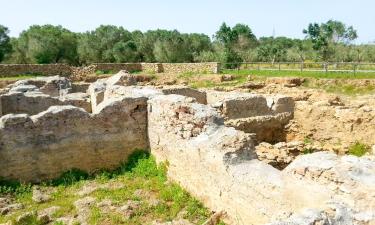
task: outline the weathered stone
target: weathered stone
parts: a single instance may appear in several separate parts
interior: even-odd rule
[[[292,117],[291,113],[284,112],[286,113],[280,113],[275,115],[255,116],[245,118],[226,120],[225,123],[226,126],[230,126],[247,133],[252,133],[256,134],[256,140],[258,143],[263,142],[275,143],[285,141],[286,139],[285,127],[289,121]]]
[[[44,190],[40,187],[36,186],[33,189],[32,200],[37,203],[43,203],[49,201],[50,199],[51,198],[48,190]]]
[[[170,87],[164,88],[162,89],[162,93],[167,95],[172,94],[182,95],[183,96],[195,98],[197,102],[203,104],[207,104],[207,98],[206,93],[201,91],[186,87],[181,87],[176,86],[178,87]]]
[[[118,208],[117,211],[119,213],[124,217],[127,219],[128,219],[134,216],[136,211],[140,206],[140,202],[136,201],[127,200],[129,201],[124,205]]]
[[[297,141],[295,142],[287,142],[289,143],[281,142],[274,145],[264,142],[260,143],[255,149],[259,160],[263,161],[279,169],[283,169],[293,161],[295,157],[303,153],[305,149],[305,143]]]
[[[0,151],[0,159],[13,159],[3,161],[0,165],[0,176],[10,179],[18,179],[26,181],[38,181],[56,177],[66,170],[77,168],[87,171],[103,168],[114,169],[136,149],[147,149],[146,126],[146,98],[124,98],[115,100],[101,107],[99,111],[91,115],[82,109],[71,106],[54,106],[43,112],[31,117],[20,114],[3,116],[0,120],[0,137],[4,146]],[[13,152],[17,150],[20,154],[16,158]]]
[[[134,85],[138,82],[137,81],[134,75],[129,74],[127,71],[123,70],[121,70],[116,74],[112,76],[105,81],[107,85],[116,85],[129,86]]]
[[[227,81],[231,81],[235,78],[231,75],[227,74],[223,75],[222,74],[220,78],[221,82]]]

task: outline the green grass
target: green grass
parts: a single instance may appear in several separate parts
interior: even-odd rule
[[[371,79],[375,79],[375,73],[370,73],[358,72],[355,74],[352,72],[331,72],[309,71],[286,71],[280,70],[282,71],[274,70],[227,70],[223,69],[221,73],[226,74],[231,74],[252,75],[270,77],[294,77],[317,78],[322,78],[343,79],[343,78],[350,79],[365,79],[363,78]]]
[[[53,219],[65,216],[74,216],[77,212],[73,203],[81,197],[75,194],[88,182],[94,182],[98,184],[114,183],[123,185],[119,188],[100,188],[88,195],[96,198],[97,202],[107,199],[111,200],[115,205],[120,206],[131,200],[140,202],[140,206],[130,218],[124,218],[120,213],[103,211],[99,208],[95,206],[90,209],[89,224],[150,224],[153,220],[169,221],[174,219],[179,215],[188,220],[196,224],[201,224],[210,217],[210,212],[198,201],[189,195],[185,190],[175,183],[168,181],[166,176],[167,164],[157,165],[154,158],[144,151],[138,151],[129,157],[128,161],[113,171],[108,171],[104,170],[94,174],[90,174],[76,169],[63,173],[59,178],[39,184],[40,186],[53,188],[54,192],[51,196],[51,200],[44,203],[35,203],[32,199],[32,191],[33,185],[16,182],[4,181],[0,181],[0,196],[13,196],[17,203],[21,203],[26,207],[8,215],[0,215],[0,223],[4,223],[10,220],[14,221],[18,216],[28,212],[38,211],[53,206],[58,206],[61,208],[53,215]],[[32,224],[39,225],[33,216],[27,224]],[[141,190],[147,194],[136,195],[136,190]],[[155,199],[157,204],[149,204],[150,199]]]
[[[349,149],[348,154],[360,157],[364,155],[370,151],[370,146],[369,146],[358,141],[357,141],[349,147]]]
[[[94,72],[96,73],[94,74],[98,75],[113,74],[115,73],[111,70],[98,70]]]
[[[0,81],[5,80],[5,81],[10,80],[8,81],[16,80],[25,79],[34,78],[42,75],[25,74],[20,74],[20,75],[4,76],[0,76]]]

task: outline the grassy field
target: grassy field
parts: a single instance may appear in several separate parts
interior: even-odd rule
[[[220,73],[227,74],[252,75],[270,77],[295,77],[316,78],[320,78],[343,79],[375,79],[375,73],[364,73],[364,72],[353,74],[355,73],[343,72],[331,72],[307,71],[286,71],[280,70],[282,71],[274,70],[224,70]]]
[[[74,205],[74,202],[85,197],[77,195],[86,186],[95,184],[98,188],[86,195],[95,198],[95,204],[91,206],[87,220],[91,225],[104,224],[111,225],[130,224],[134,225],[139,224],[150,224],[154,221],[169,221],[179,218],[185,219],[195,224],[201,224],[210,217],[210,212],[198,201],[192,197],[178,185],[167,180],[166,173],[166,165],[157,166],[155,160],[147,153],[139,151],[131,156],[128,163],[124,164],[115,171],[103,171],[93,175],[89,175],[81,171],[74,170],[63,174],[60,178],[41,185],[40,188],[52,188],[53,192],[49,201],[41,203],[37,203],[32,200],[32,192],[33,186],[24,184],[5,182],[0,182],[0,197],[11,197],[15,202],[23,204],[23,208],[6,215],[0,215],[0,223],[11,221],[16,225],[38,225],[42,224],[37,220],[37,213],[44,209],[54,206],[59,207],[57,211],[53,213],[53,219],[65,217],[75,218],[79,213]],[[131,216],[125,217],[117,211],[129,201],[137,203],[137,208],[133,209]],[[17,223],[15,218],[27,212],[35,212],[34,217],[30,217],[26,223]],[[112,210],[105,209],[98,204],[103,201],[112,202]],[[53,225],[62,225],[62,222],[54,222]]]
[[[30,78],[34,78],[38,76],[39,75],[16,75],[14,76],[0,76],[0,80],[6,80],[4,81],[11,80],[9,81],[15,80],[26,79]]]

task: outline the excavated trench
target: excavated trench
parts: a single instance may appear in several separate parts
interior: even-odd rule
[[[372,194],[375,188],[375,170],[375,161],[370,158],[339,157],[300,139],[308,136],[318,139],[317,132],[328,117],[336,122],[329,127],[341,135],[362,129],[365,121],[370,131],[362,131],[371,138],[374,123],[371,110],[362,107],[356,108],[355,116],[364,116],[359,120],[354,118],[353,112],[344,107],[321,102],[317,104],[309,94],[310,102],[304,98],[274,94],[254,94],[235,91],[227,92],[208,90],[199,90],[178,86],[157,87],[147,86],[137,86],[137,77],[121,72],[115,76],[92,83],[71,84],[66,78],[54,77],[21,81],[7,87],[0,97],[0,177],[37,182],[55,177],[67,170],[74,168],[90,171],[115,168],[136,149],[149,149],[158,161],[168,161],[168,176],[180,184],[213,211],[225,211],[229,215],[226,219],[229,224],[281,224],[285,223],[296,224],[301,220],[317,222],[337,220],[343,211],[327,204],[328,199],[345,208],[352,221],[363,221],[354,215],[358,213],[369,215],[365,220],[372,222],[375,218],[371,211]],[[315,213],[306,215],[305,209],[313,209]],[[346,125],[349,120],[355,123],[346,130]],[[360,200],[354,202],[355,196],[363,196]],[[306,124],[314,128],[307,132]],[[331,206],[336,212],[330,215]],[[363,172],[353,174],[352,170]],[[308,154],[317,151],[321,153]]]

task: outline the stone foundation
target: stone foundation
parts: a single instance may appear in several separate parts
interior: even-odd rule
[[[229,224],[244,224],[255,225],[269,223],[274,225],[289,224],[372,224],[375,220],[374,208],[375,178],[375,162],[371,157],[338,156],[332,153],[324,152],[288,157],[289,152],[301,151],[299,146],[294,146],[290,144],[269,146],[263,145],[263,149],[255,149],[255,144],[261,136],[266,137],[275,134],[274,124],[283,124],[283,121],[293,115],[294,103],[290,98],[281,96],[242,95],[241,93],[202,93],[187,88],[167,89],[156,89],[152,87],[126,86],[134,84],[134,76],[124,73],[120,73],[110,78],[98,81],[90,85],[87,95],[91,98],[92,113],[71,105],[53,106],[35,115],[21,114],[5,114],[0,119],[0,177],[36,182],[57,177],[63,172],[75,168],[91,172],[101,169],[114,169],[137,149],[149,149],[158,162],[166,162],[169,178],[181,185],[213,211],[224,211],[228,216],[222,219]],[[4,100],[3,96],[15,93],[24,97],[38,93],[42,94],[41,89],[54,85],[24,83],[8,88],[5,94],[0,95],[0,102]],[[64,95],[58,97],[48,96],[60,101],[60,97],[68,101],[81,98],[86,93],[68,93],[69,86],[60,90]],[[239,126],[227,124],[233,121],[243,122],[252,128],[246,132],[242,131]],[[270,164],[274,163],[285,162],[279,170],[260,160],[266,157]],[[7,113],[10,107],[2,102],[2,111]],[[274,153],[269,157],[267,148],[273,149]],[[46,88],[52,95],[57,92]],[[205,98],[208,104],[200,104]]]
[[[90,114],[80,108],[72,106],[52,106],[45,111],[33,116],[25,114],[9,114],[0,118],[0,156],[1,160],[0,167],[0,177],[19,180],[36,182],[57,177],[63,172],[75,168],[91,172],[100,169],[114,169],[130,155],[136,149],[148,149],[146,130],[147,125],[146,118],[146,98],[124,98],[116,101],[105,103],[97,113]]]

